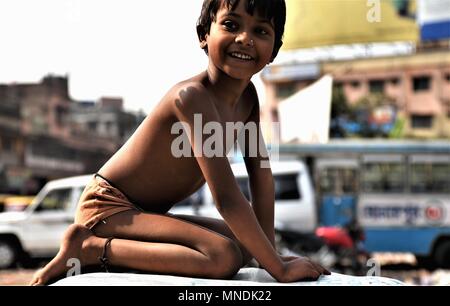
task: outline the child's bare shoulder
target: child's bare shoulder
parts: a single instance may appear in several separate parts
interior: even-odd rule
[[[196,78],[192,78],[178,83],[173,86],[166,97],[165,102],[170,104],[173,108],[176,113],[180,112],[185,113],[202,113],[214,111],[213,104],[213,97],[202,81]]]
[[[186,115],[193,114],[202,114],[208,116],[208,114],[214,117],[217,112],[214,101],[214,96],[206,86],[204,78],[200,75],[187,80],[182,81],[174,85],[169,91],[164,100],[176,114],[182,114]],[[247,114],[248,117],[252,112],[257,111],[259,116],[259,102],[256,89],[253,83],[251,81],[242,94],[240,103],[241,107],[240,108],[243,114]]]

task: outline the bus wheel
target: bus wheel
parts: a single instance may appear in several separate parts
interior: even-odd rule
[[[439,244],[436,249],[435,254],[435,258],[436,262],[440,267],[445,268],[450,268],[450,239]]]

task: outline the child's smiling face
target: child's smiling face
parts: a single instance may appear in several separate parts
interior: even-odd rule
[[[210,63],[227,74],[232,78],[248,80],[255,74],[265,67],[271,60],[274,47],[275,37],[274,27],[272,22],[261,17],[255,12],[253,16],[249,15],[245,8],[245,1],[241,0],[234,11],[230,11],[226,5],[222,4],[216,15],[216,20],[212,22],[209,34],[206,35],[206,40],[201,43],[207,44]]]

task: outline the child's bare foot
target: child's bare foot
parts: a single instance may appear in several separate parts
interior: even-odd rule
[[[101,254],[101,250],[105,239],[94,236],[92,232],[86,227],[82,225],[74,224],[67,229],[64,235],[59,252],[52,261],[48,263],[45,267],[36,272],[30,284],[33,286],[44,285],[53,278],[69,270],[70,266],[67,265],[70,258],[74,258],[80,260],[81,266],[91,265],[99,263],[98,258]]]

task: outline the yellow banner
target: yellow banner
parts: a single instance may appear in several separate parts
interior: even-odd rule
[[[402,41],[419,41],[419,31],[414,16],[416,6],[415,1],[397,0],[286,0],[287,10],[287,18],[283,50],[342,44]]]

